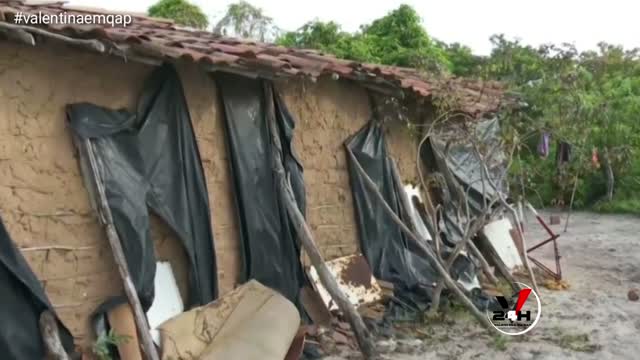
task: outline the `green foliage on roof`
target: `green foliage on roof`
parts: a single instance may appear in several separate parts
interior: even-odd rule
[[[198,29],[206,29],[209,24],[207,17],[199,7],[185,0],[160,0],[149,8],[148,11],[149,16],[170,19],[181,25],[191,27]]]

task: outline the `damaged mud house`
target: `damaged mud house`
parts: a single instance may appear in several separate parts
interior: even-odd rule
[[[41,314],[47,310],[57,317],[60,340],[67,353],[89,353],[96,338],[114,328],[132,330],[134,347],[118,349],[122,358],[141,358],[138,342],[149,359],[147,335],[134,336],[141,320],[137,305],[143,309],[162,358],[189,353],[228,355],[234,346],[246,349],[249,335],[233,337],[242,332],[260,331],[272,345],[259,358],[284,358],[301,324],[317,321],[306,304],[313,295],[328,309],[342,308],[321,269],[309,269],[314,257],[305,246],[308,234],[352,303],[357,306],[363,295],[348,293],[355,278],[370,286],[371,274],[384,286],[390,286],[402,303],[425,304],[438,277],[433,267],[389,215],[369,186],[371,179],[391,209],[425,241],[434,235],[424,222],[424,210],[448,205],[446,196],[433,196],[432,203],[406,202],[405,187],[424,200],[417,159],[429,177],[429,171],[466,162],[451,172],[462,182],[477,170],[463,171],[470,161],[463,147],[452,148],[447,162],[425,146],[417,157],[422,130],[435,121],[435,101],[453,94],[461,121],[481,124],[488,135],[498,123],[490,120],[500,106],[503,94],[499,85],[458,79],[432,81],[411,69],[355,63],[312,51],[219,37],[179,27],[168,21],[136,16],[127,28],[92,25],[27,26],[14,24],[15,13],[100,13],[91,9],[66,8],[60,3],[31,4],[18,1],[0,1],[0,260],[0,292],[3,298],[0,349],[6,359],[42,359],[50,349],[42,335]],[[255,305],[245,304],[258,321],[247,328],[180,320],[182,312],[205,305],[231,293],[230,308],[254,299],[271,299],[280,316],[260,314]],[[182,336],[177,329],[206,325],[228,335],[222,345]],[[445,224],[456,221],[444,211],[444,246],[451,248],[464,236]],[[481,196],[471,203],[481,207],[483,192],[475,185],[467,186]],[[122,275],[127,273],[135,291],[129,291]],[[340,266],[354,274],[342,280]],[[286,199],[294,200],[296,209],[287,206]],[[118,245],[126,261],[118,261]],[[253,278],[252,286],[238,288]],[[239,317],[236,325],[251,319]],[[304,215],[302,223],[292,213]]]

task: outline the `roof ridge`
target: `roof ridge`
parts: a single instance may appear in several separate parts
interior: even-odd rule
[[[78,42],[95,42],[102,46],[91,47],[107,54],[113,54],[127,58],[136,58],[143,62],[152,63],[182,59],[201,64],[212,70],[223,70],[240,73],[247,76],[305,76],[312,79],[325,75],[353,80],[368,88],[380,89],[399,96],[409,94],[420,97],[439,96],[453,91],[465,99],[460,110],[476,116],[488,112],[496,111],[500,106],[505,87],[496,82],[462,78],[430,76],[417,69],[390,65],[374,64],[339,58],[315,49],[286,48],[280,45],[224,36],[210,32],[181,26],[170,20],[150,17],[132,12],[107,10],[98,8],[69,6],[63,1],[46,1],[0,0],[0,25],[6,21],[5,31],[46,32]],[[44,24],[21,26],[10,21],[19,13],[34,14],[40,11],[51,13],[64,11],[80,13],[105,14],[123,14],[132,16],[133,22],[127,25],[89,24]]]

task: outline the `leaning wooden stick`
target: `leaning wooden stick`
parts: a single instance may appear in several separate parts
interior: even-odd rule
[[[497,285],[499,281],[492,270],[487,260],[474,243],[473,241],[469,241],[467,245],[471,253],[480,263],[481,268],[482,268],[484,273],[487,278],[492,284]]]
[[[486,175],[487,180],[492,188],[496,189],[496,194],[501,204],[504,208],[513,218],[516,230],[521,241],[522,241],[523,249],[527,248],[524,234],[522,228],[519,224],[522,224],[524,220],[519,217],[515,208],[507,202],[506,198],[495,182],[491,178],[487,165],[479,150],[477,145],[473,142],[473,148],[482,170]],[[540,292],[538,288],[536,279],[527,257],[525,249],[525,253],[523,257],[523,263],[531,281],[533,290],[540,296]]]
[[[406,194],[401,187],[402,182],[396,162],[393,160],[391,161],[392,167],[392,175],[395,183],[399,184],[400,188],[399,189],[400,204],[406,213],[411,212],[409,201]],[[478,230],[470,230],[474,232],[468,236],[466,234],[460,243],[458,243],[456,247],[445,264],[446,273],[450,273],[450,269],[455,259],[463,248],[469,242],[470,238]],[[433,293],[431,308],[430,310],[431,314],[435,314],[438,312],[441,294],[444,287],[444,281],[439,281]],[[436,256],[442,263],[442,259],[437,252]],[[409,230],[415,231],[416,226],[412,226]]]
[[[446,161],[447,153],[443,154],[434,148],[434,155],[437,161],[442,164],[442,173],[446,180],[445,184],[451,184],[452,189],[449,189],[452,197],[457,198],[459,204],[464,204],[464,215],[467,220],[464,229],[456,223],[451,224],[458,228],[458,232],[462,234],[462,240],[457,244],[445,263],[445,268],[449,274],[451,267],[463,248],[468,248],[475,257],[479,260],[487,279],[495,285],[497,285],[498,281],[489,266],[487,261],[473,243],[472,238],[485,226],[489,219],[493,218],[495,212],[494,205],[498,200],[495,198],[488,202],[487,198],[485,182],[485,177],[481,176],[482,182],[483,196],[483,207],[478,216],[473,221],[468,199],[469,195],[462,188],[449,168]],[[438,312],[439,299],[444,286],[442,281],[437,286],[434,292],[434,304],[430,312],[434,314]],[[511,286],[515,286],[514,282]]]
[[[416,250],[420,251],[420,255],[425,257],[439,274],[447,288],[453,292],[463,304],[485,328],[489,329],[493,328],[487,317],[480,312],[471,301],[456,284],[442,264],[437,258],[436,254],[428,246],[425,239],[421,239],[409,229],[397,215],[389,205],[373,181],[362,167],[353,153],[349,148],[345,146],[352,162],[363,178],[366,185],[372,193],[376,196],[383,207],[390,217],[399,227],[402,232],[406,234],[408,238],[413,244]]]
[[[91,194],[95,202],[101,223],[105,226],[106,233],[122,280],[127,298],[132,308],[136,325],[142,344],[143,350],[149,360],[159,360],[158,353],[152,340],[147,321],[129,272],[121,243],[113,222],[112,214],[108,205],[104,185],[98,167],[98,163],[94,152],[92,142],[88,139],[83,139],[81,144],[77,144],[80,148],[80,156],[84,158],[88,161],[89,168],[88,170],[95,190]]]
[[[271,85],[265,81],[264,89],[267,120],[273,142],[272,151],[272,165],[281,199],[294,226],[296,232],[304,249],[307,253],[314,267],[318,273],[320,281],[347,319],[353,330],[362,353],[366,359],[375,359],[376,351],[370,334],[357,310],[339,287],[336,280],[327,267],[321,254],[315,243],[312,233],[296,203],[292,188],[288,180],[282,163],[283,155],[278,129],[276,123],[273,94]]]

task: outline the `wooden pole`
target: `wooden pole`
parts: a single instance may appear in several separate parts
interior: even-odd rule
[[[482,269],[485,274],[490,282],[497,286],[498,280],[491,268],[488,262],[484,256],[473,242],[474,241],[469,241],[467,245],[470,251],[479,261]]]
[[[437,161],[442,164],[442,171],[447,183],[453,187],[450,191],[452,195],[456,195],[459,204],[464,204],[465,215],[467,222],[464,230],[455,223],[452,224],[459,228],[459,232],[463,234],[463,238],[456,246],[445,263],[445,268],[448,274],[453,263],[460,253],[463,248],[467,247],[470,251],[480,262],[481,266],[489,281],[496,285],[498,284],[498,280],[491,270],[486,260],[482,254],[473,243],[472,237],[480,231],[486,224],[488,219],[492,218],[492,209],[497,200],[496,198],[487,203],[485,175],[484,172],[482,173],[483,207],[479,216],[475,220],[471,220],[471,213],[467,199],[469,193],[465,193],[446,163],[446,154],[441,154],[438,150],[434,149],[434,155]],[[434,297],[437,301],[432,310],[432,314],[437,313],[440,294],[444,285],[440,281],[434,292]]]
[[[570,218],[572,214],[572,210],[576,191],[577,190],[578,180],[578,173],[576,173],[572,193],[570,200],[569,208],[566,221],[565,223],[564,232],[566,233],[568,229]]]
[[[427,246],[425,239],[421,239],[409,229],[395,213],[384,198],[373,181],[364,170],[351,150],[346,146],[346,150],[359,173],[361,174],[367,187],[374,193],[385,210],[391,218],[399,227],[402,232],[406,234],[408,238],[420,253],[420,255],[426,258],[440,275],[444,283],[458,298],[463,304],[485,328],[490,329],[493,327],[486,317],[479,311],[471,301],[457,285],[437,257],[433,250]]]
[[[495,189],[499,201],[504,208],[513,218],[515,227],[523,245],[523,249],[527,248],[524,233],[520,224],[523,224],[524,220],[520,218],[514,206],[508,203],[503,193],[499,189],[498,185],[492,180],[486,163],[478,148],[477,144],[473,143],[473,148],[482,170],[486,174],[486,178],[491,186]],[[532,285],[533,290],[540,296],[540,294],[534,274],[526,255],[526,250],[523,259],[523,263],[529,275]]]
[[[360,349],[366,360],[376,358],[375,348],[370,334],[356,308],[348,299],[339,287],[337,282],[327,267],[321,254],[315,243],[313,235],[296,203],[294,194],[282,163],[282,148],[276,123],[273,94],[270,82],[264,82],[264,91],[267,120],[273,142],[272,147],[272,165],[281,200],[285,206],[290,219],[301,242],[319,276],[320,282],[329,293],[352,327]]]
[[[124,288],[128,301],[132,308],[136,325],[142,345],[143,350],[148,360],[159,360],[158,353],[152,340],[147,321],[129,272],[121,243],[113,222],[112,214],[108,204],[104,186],[98,167],[98,162],[95,156],[91,140],[87,139],[83,139],[80,148],[80,155],[88,161],[90,175],[96,190],[90,193],[94,199],[100,220],[105,228],[108,238],[120,276],[123,282]]]

